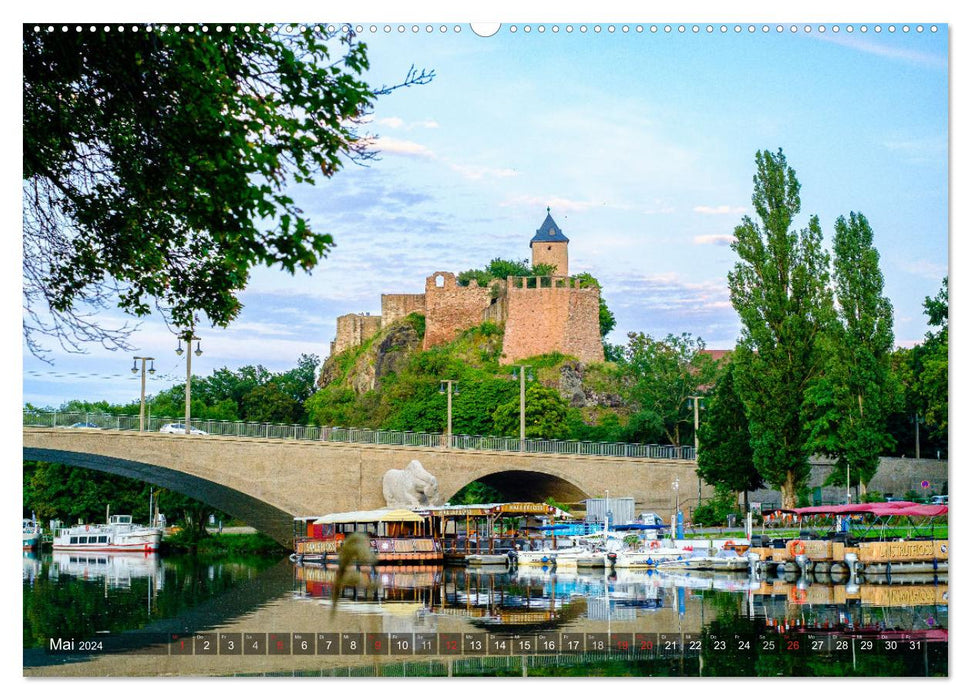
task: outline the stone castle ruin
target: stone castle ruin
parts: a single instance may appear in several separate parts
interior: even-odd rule
[[[584,363],[604,361],[599,328],[599,288],[582,286],[569,276],[568,239],[552,218],[548,209],[546,218],[530,242],[533,265],[547,264],[555,267],[554,275],[543,277],[512,277],[495,281],[482,288],[474,278],[467,286],[460,286],[452,272],[437,271],[426,278],[424,294],[381,294],[381,316],[366,314],[349,314],[338,317],[336,338],[331,344],[331,356],[362,344],[385,327],[415,312],[425,315],[424,350],[450,341],[467,329],[489,320],[505,327],[501,363],[510,364],[527,357],[554,352],[574,356]]]

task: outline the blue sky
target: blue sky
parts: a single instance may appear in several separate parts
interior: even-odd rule
[[[365,30],[375,84],[397,83],[411,65],[435,70],[434,82],[380,98],[368,127],[382,158],[365,168],[350,164],[331,181],[293,188],[293,195],[319,229],[332,233],[338,245],[314,274],[293,277],[276,270],[256,270],[242,299],[246,309],[229,330],[200,329],[204,354],[192,363],[197,374],[254,363],[279,371],[292,367],[302,352],[326,356],[338,314],[379,310],[382,292],[421,292],[428,273],[482,266],[494,257],[528,258],[528,243],[549,208],[570,241],[570,271],[594,273],[619,323],[610,340],[622,343],[628,331],[698,334],[713,348],[732,348],[740,328],[725,283],[735,258],[728,245],[734,227],[749,213],[756,150],[783,148],[802,185],[802,224],[817,213],[829,240],[836,217],[856,211],[866,214],[874,231],[887,293],[894,306],[896,343],[910,346],[927,331],[920,302],[937,291],[948,266],[948,33],[946,24],[909,31],[859,31],[796,31],[728,31],[672,32],[616,23],[615,31],[545,26],[519,24],[514,34],[508,24],[490,38],[449,30],[390,32]],[[154,354],[161,378],[149,385],[154,392],[184,378],[184,360],[174,355],[175,340],[160,322],[148,318],[132,339],[139,353],[111,353],[94,346],[86,356],[52,352],[53,367],[40,362],[23,349],[23,401],[54,407],[71,398],[127,402],[138,397],[138,382],[129,372],[132,354]]]

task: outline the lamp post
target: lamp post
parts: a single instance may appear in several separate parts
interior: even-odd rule
[[[184,419],[185,434],[187,437],[191,435],[191,359],[193,352],[197,356],[201,356],[202,353],[200,339],[194,335],[191,329],[180,336],[176,354],[180,356],[183,354],[182,339],[186,340],[187,345],[186,362],[185,421]],[[195,351],[192,351],[191,344],[193,340],[197,341],[197,347]]]
[[[459,395],[458,384],[458,380],[440,380],[440,394],[447,394],[447,413],[446,448],[451,448],[452,422],[452,395]]]
[[[140,416],[139,431],[144,433],[145,427],[145,405],[146,383],[146,361],[152,361],[152,366],[148,369],[148,373],[153,375],[155,374],[154,361],[154,357],[141,357],[137,356],[133,358],[133,366],[131,370],[133,374],[137,374],[138,370],[137,365],[137,361],[141,360],[141,381]]]
[[[694,412],[694,439],[695,459],[697,464],[699,446],[699,439],[698,435],[699,427],[699,412],[701,396],[689,396],[688,398],[692,400]],[[701,477],[699,473],[698,480],[698,506],[701,506],[702,482]]]
[[[525,430],[526,426],[525,407],[525,386],[527,379],[532,381],[533,377],[530,366],[526,365],[517,365],[513,370],[513,378],[519,378],[520,382],[520,451],[525,450],[525,443],[526,435]]]

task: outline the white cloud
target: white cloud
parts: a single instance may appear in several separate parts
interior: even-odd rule
[[[935,280],[941,280],[948,272],[946,264],[937,264],[927,260],[918,259],[905,261],[901,265],[902,269],[914,275],[925,278]]]
[[[399,117],[392,117],[381,118],[377,120],[377,124],[393,129],[400,129],[411,130],[417,128],[433,129],[440,127],[437,121],[429,119],[412,122],[406,122]]]
[[[698,235],[693,238],[693,243],[696,245],[715,245],[724,246],[734,242],[735,238],[732,234],[712,234],[708,235]]]
[[[512,177],[517,175],[517,171],[509,168],[495,168],[480,166],[471,166],[453,163],[448,163],[450,168],[464,177],[471,180],[480,180],[487,176],[499,178]]]
[[[577,200],[553,196],[546,197],[525,195],[520,195],[499,203],[502,207],[514,206],[530,208],[543,207],[549,207],[554,211],[575,212],[584,211],[596,206],[601,206],[597,202]]]
[[[947,58],[933,54],[891,46],[884,43],[880,43],[857,36],[830,34],[822,34],[815,32],[811,35],[817,39],[830,42],[866,53],[931,68],[947,69]]]
[[[738,214],[744,213],[747,209],[746,207],[724,205],[714,206],[700,205],[693,208],[693,212],[709,215],[715,215]]]
[[[415,142],[406,140],[396,139],[389,137],[378,137],[371,140],[369,147],[373,148],[383,154],[403,155],[404,156],[426,158],[436,158],[435,154],[425,146]]]

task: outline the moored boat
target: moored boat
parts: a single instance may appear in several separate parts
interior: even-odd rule
[[[677,569],[682,569],[704,571],[745,571],[750,567],[747,559],[741,556],[733,549],[717,550],[714,555],[706,555],[663,561],[657,565],[658,570]]]
[[[80,524],[69,527],[62,527],[55,529],[53,539],[53,550],[74,551],[153,552],[158,550],[162,536],[162,528],[133,524],[131,515],[111,515],[106,524]]]
[[[24,518],[22,522],[23,538],[23,550],[28,550],[39,549],[41,542],[42,532],[40,527],[34,518]]]
[[[635,548],[627,548],[611,553],[610,557],[614,567],[619,569],[630,568],[655,568],[660,564],[665,562],[686,560],[700,555],[707,554],[707,547],[698,549],[692,544],[669,542],[671,541],[647,540],[642,546]]]
[[[521,550],[516,553],[517,563],[521,566],[541,566],[576,567],[579,559],[591,556],[592,552],[588,547],[580,546],[569,546],[558,548],[546,548],[535,550]]]
[[[443,561],[442,547],[431,535],[427,516],[403,509],[383,509],[371,511],[358,511],[332,514],[321,517],[299,518],[294,522],[304,524],[306,535],[295,537],[293,558],[302,561],[336,561],[346,536],[359,531],[367,535],[378,565],[388,564],[439,563]]]

